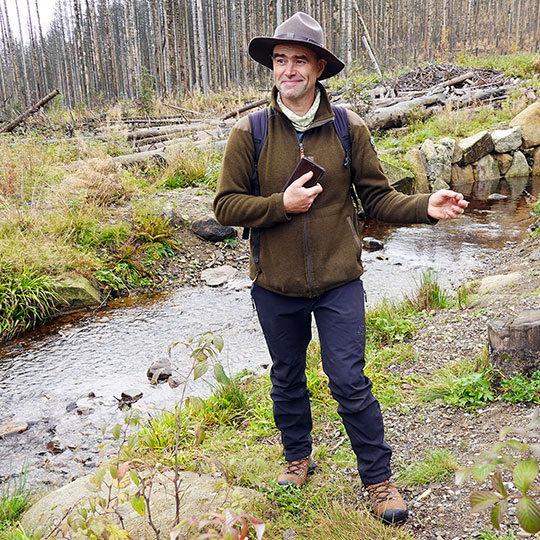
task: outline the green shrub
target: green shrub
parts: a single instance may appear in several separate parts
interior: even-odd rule
[[[426,380],[416,390],[416,394],[421,401],[432,401],[439,399],[450,405],[474,410],[494,400],[495,396],[490,386],[490,369],[482,359],[475,360],[465,360],[443,368],[436,372],[430,379]]]
[[[381,345],[389,345],[403,340],[413,335],[416,329],[412,320],[413,311],[403,304],[397,304],[384,300],[380,305],[366,311],[366,324],[367,340],[374,344]]]
[[[520,402],[529,402],[540,403],[540,371],[536,371],[530,378],[520,373],[516,374],[510,379],[501,381],[500,387],[503,393],[500,397],[501,400],[507,401],[515,403]]]

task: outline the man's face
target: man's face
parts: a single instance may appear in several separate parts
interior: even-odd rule
[[[307,103],[306,113],[313,101],[316,82],[318,78],[322,73],[327,61],[318,57],[316,53],[307,47],[295,44],[283,44],[274,46],[273,53],[273,70],[274,82],[280,93],[284,104],[293,109],[304,109]]]

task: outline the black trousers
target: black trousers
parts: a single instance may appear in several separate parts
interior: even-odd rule
[[[358,279],[329,291],[316,298],[289,297],[271,292],[253,284],[252,297],[255,303],[259,319],[272,360],[271,372],[273,409],[275,423],[281,433],[286,461],[308,456],[312,450],[311,428],[312,422],[308,390],[306,384],[306,351],[311,338],[311,314],[314,314],[320,340],[323,369],[328,376],[330,389],[334,398],[338,403],[338,410],[357,458],[358,468],[362,482],[366,485],[382,482],[391,476],[390,463],[391,449],[384,439],[384,427],[380,407],[371,391],[372,383],[364,374],[365,329],[364,292],[362,282]]]

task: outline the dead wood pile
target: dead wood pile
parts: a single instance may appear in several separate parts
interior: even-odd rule
[[[407,72],[391,79],[386,79],[386,85],[399,92],[409,92],[426,90],[443,83],[448,80],[456,78],[470,72],[472,76],[468,78],[466,84],[475,86],[494,85],[505,85],[510,84],[514,81],[500,72],[489,69],[465,68],[460,66],[448,64],[434,64]]]

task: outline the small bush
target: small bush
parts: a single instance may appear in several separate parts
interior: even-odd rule
[[[529,402],[540,403],[540,371],[536,371],[530,378],[520,373],[514,375],[511,379],[502,381],[500,386],[503,393],[500,397],[501,400],[507,401],[515,403],[522,402]]]
[[[400,305],[384,300],[380,305],[372,309],[367,310],[366,315],[366,324],[367,340],[374,344],[383,345],[393,344],[413,335],[416,329],[415,324],[411,321],[413,312],[405,305]]]

